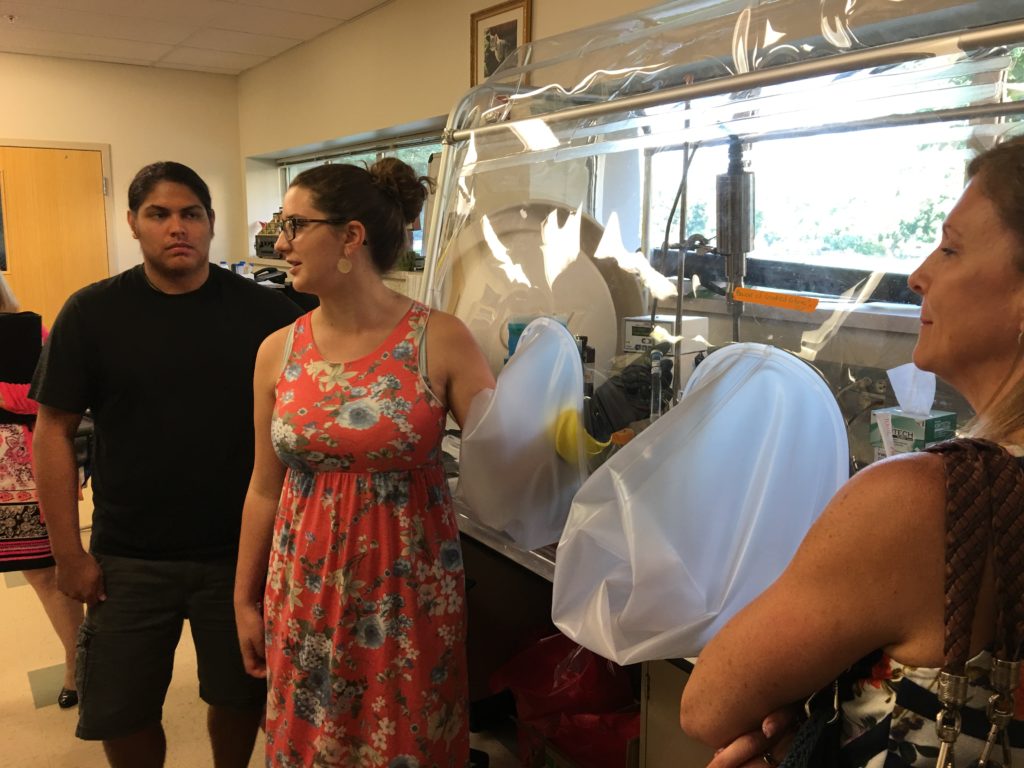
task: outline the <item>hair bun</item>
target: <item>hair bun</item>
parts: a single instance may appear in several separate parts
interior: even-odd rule
[[[434,188],[434,181],[428,177],[418,177],[413,169],[407,164],[395,157],[385,157],[375,162],[368,170],[375,186],[383,195],[392,200],[401,209],[404,221],[408,223],[418,218],[428,193]]]

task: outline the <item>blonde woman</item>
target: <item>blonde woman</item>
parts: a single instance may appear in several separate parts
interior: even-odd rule
[[[775,765],[783,758],[792,732],[786,706],[806,698],[859,660],[869,658],[842,704],[841,766],[934,766],[938,751],[936,681],[944,660],[944,615],[946,476],[941,455],[915,452],[877,463],[856,475],[835,495],[781,577],[725,627],[702,652],[682,698],[681,723],[690,734],[721,749],[712,764],[716,768],[744,765]],[[1024,139],[1005,142],[972,160],[968,170],[971,181],[945,221],[938,248],[908,277],[909,287],[922,297],[921,324],[913,358],[919,368],[933,372],[961,392],[977,415],[971,434],[1003,445],[1013,456],[1024,457],[1024,194]],[[1007,580],[1018,578],[1023,565],[990,549],[977,605],[967,672],[970,682],[957,754],[964,762],[977,756],[988,732],[987,703],[992,692],[987,681],[993,647],[997,589],[993,572],[1007,571]],[[1024,757],[1024,690],[1017,690],[1017,708],[1006,730],[1015,764]],[[1024,511],[1017,510],[1017,525],[1024,523]]]

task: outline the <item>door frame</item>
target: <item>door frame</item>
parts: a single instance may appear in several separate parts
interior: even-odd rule
[[[101,143],[54,141],[41,141],[21,139],[12,139],[0,137],[0,146],[9,147],[42,149],[98,151],[100,153],[103,183],[103,194],[106,229],[106,248],[108,271],[108,276],[113,276],[118,273],[114,232],[116,224],[112,195],[113,180],[111,158],[111,145]]]

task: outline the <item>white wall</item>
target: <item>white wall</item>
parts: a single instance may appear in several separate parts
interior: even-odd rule
[[[496,0],[396,0],[239,76],[240,145],[243,156],[276,153],[289,148],[309,146],[332,139],[368,133],[448,114],[470,85],[470,15],[494,4]],[[637,11],[658,4],[649,0],[532,0],[532,38],[539,39]]]
[[[237,259],[248,253],[245,225],[242,163],[240,159],[237,100],[237,77],[13,54],[0,54],[0,77],[4,85],[3,110],[0,137],[3,143],[32,142],[109,144],[112,175],[108,205],[113,205],[113,232],[107,233],[114,273],[141,262],[141,256],[125,222],[128,186],[135,173],[144,165],[159,160],[175,160],[193,167],[209,184],[217,216],[216,235],[211,256],[214,261]]]
[[[317,150],[338,139],[386,135],[397,126],[412,130],[426,121],[445,117],[470,87],[470,17],[475,11],[492,6],[496,0],[396,0],[370,13],[242,74],[239,79],[239,111],[240,147],[243,158],[264,157]],[[540,39],[654,6],[650,0],[532,0],[532,39]],[[247,233],[251,253],[253,233],[280,205],[279,181],[272,162],[249,162],[246,169]]]
[[[469,88],[470,15],[493,4],[495,0],[397,0],[237,77],[14,54],[0,54],[0,73],[5,87],[0,141],[109,144],[112,170],[113,231],[108,234],[114,272],[141,262],[141,255],[124,222],[127,188],[136,171],[151,161],[173,159],[193,166],[210,184],[217,220],[212,260],[238,260],[253,251],[252,236],[260,219],[266,219],[279,204],[278,179],[272,162],[251,159],[365,134],[372,135],[399,126],[411,126],[446,115]],[[532,37],[537,40],[652,6],[650,0],[533,0]]]

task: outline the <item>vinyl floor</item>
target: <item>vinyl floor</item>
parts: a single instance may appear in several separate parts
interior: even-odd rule
[[[0,764],[5,768],[104,768],[107,764],[100,744],[75,739],[76,710],[61,710],[55,703],[61,687],[63,650],[34,592],[19,572],[0,576],[0,700]],[[173,677],[164,707],[164,723],[168,746],[166,768],[202,768],[213,764],[206,734],[205,705],[198,699],[195,653],[190,634],[186,627],[177,650]],[[491,768],[516,768],[521,764],[506,747],[508,734],[473,734],[471,743],[489,754]],[[261,733],[249,766],[255,768],[262,765],[263,738]],[[84,527],[91,522],[91,508],[87,491],[82,514]]]

